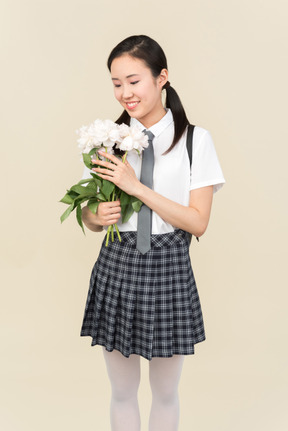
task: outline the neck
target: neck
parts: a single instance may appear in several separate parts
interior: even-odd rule
[[[162,105],[162,109],[160,110],[152,116],[151,116],[148,118],[139,119],[139,120],[143,126],[147,129],[148,129],[161,120],[166,114],[167,113],[163,106]]]

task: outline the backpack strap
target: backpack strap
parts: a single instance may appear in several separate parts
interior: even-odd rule
[[[194,130],[195,126],[190,124],[188,126],[187,134],[186,145],[190,162],[190,167],[192,167],[192,163],[193,147],[193,138]]]
[[[192,168],[193,148],[193,138],[195,126],[191,124],[188,125],[187,134],[186,145],[190,163],[190,171]],[[199,239],[197,236],[196,238],[199,243]],[[192,240],[192,236],[191,234],[191,238]]]

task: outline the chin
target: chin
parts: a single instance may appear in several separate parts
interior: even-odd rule
[[[139,120],[140,122],[140,118],[142,118],[141,114],[137,113],[133,111],[126,110],[126,111],[131,118],[134,118]]]

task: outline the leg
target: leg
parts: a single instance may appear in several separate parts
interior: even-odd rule
[[[124,357],[119,351],[107,352],[103,347],[104,356],[111,385],[112,393],[110,413],[111,425],[111,431],[140,431],[140,416],[138,404],[137,394],[140,381],[140,356],[136,355],[132,355],[128,358]]]
[[[184,358],[182,355],[176,355],[171,358],[153,358],[150,363],[150,382],[152,393],[152,405],[149,423],[149,431],[174,431],[178,430],[179,414],[178,384],[180,379]]]

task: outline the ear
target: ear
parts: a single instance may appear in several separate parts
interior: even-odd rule
[[[162,69],[158,77],[158,83],[161,88],[162,89],[164,85],[165,85],[168,80],[168,70],[166,69]]]

